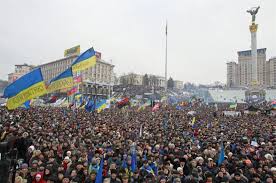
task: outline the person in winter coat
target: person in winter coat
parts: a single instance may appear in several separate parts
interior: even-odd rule
[[[97,172],[93,171],[89,174],[91,175],[85,180],[85,183],[95,183],[96,177],[96,173]]]
[[[111,170],[111,174],[110,183],[121,183],[120,179],[117,178],[117,174],[116,170]]]
[[[234,176],[230,181],[230,183],[247,183],[247,181],[241,177],[240,173],[235,173]]]
[[[46,182],[43,178],[41,173],[39,173],[35,174],[34,178],[35,177],[32,183],[46,183]]]
[[[53,180],[57,177],[52,173],[53,171],[51,167],[46,167],[44,171],[43,177],[45,181],[49,180]]]
[[[66,156],[63,161],[62,164],[64,168],[64,172],[65,171],[70,167],[71,163],[71,161],[69,157],[67,156]]]

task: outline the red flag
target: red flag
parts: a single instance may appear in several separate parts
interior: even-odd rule
[[[70,96],[77,92],[77,87],[73,87],[72,89],[67,92],[67,96]]]
[[[117,105],[120,109],[121,108],[129,104],[129,98],[125,97],[127,98],[125,98],[117,103]]]
[[[57,101],[58,97],[56,96],[52,96],[48,102],[49,103],[55,103]]]
[[[76,77],[75,76],[74,81],[75,83],[79,83],[82,82],[82,75],[80,75]]]

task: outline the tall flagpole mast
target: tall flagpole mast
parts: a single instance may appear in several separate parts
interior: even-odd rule
[[[167,28],[168,30],[167,24],[167,20],[166,22],[166,28],[165,32],[166,36],[166,40],[165,53],[165,91],[167,94]]]

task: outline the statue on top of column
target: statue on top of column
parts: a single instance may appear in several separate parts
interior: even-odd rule
[[[254,7],[249,10],[246,11],[251,14],[252,18],[252,23],[254,23],[256,18],[256,14],[257,14],[260,7],[261,6],[255,7]]]

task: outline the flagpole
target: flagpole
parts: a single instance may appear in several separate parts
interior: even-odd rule
[[[166,22],[166,32],[165,30],[166,37],[166,41],[165,45],[166,43],[165,48],[165,91],[167,94],[167,27],[168,29],[167,24],[167,20]]]

